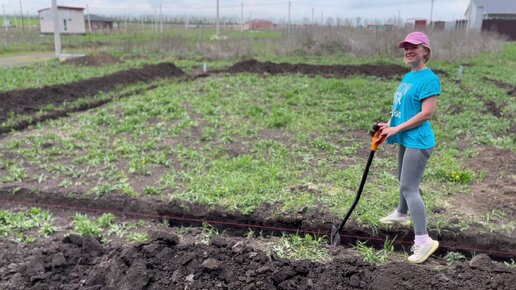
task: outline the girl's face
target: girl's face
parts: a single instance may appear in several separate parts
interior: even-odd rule
[[[419,64],[424,63],[424,57],[428,54],[428,50],[423,45],[419,45],[409,44],[408,43],[403,46],[404,55],[404,59],[407,64],[409,64],[414,67],[417,67]]]

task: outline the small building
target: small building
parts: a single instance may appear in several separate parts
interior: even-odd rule
[[[419,30],[421,30],[426,29],[427,21],[426,19],[418,19],[414,21],[414,29]]]
[[[91,22],[91,31],[94,32],[105,31],[109,31],[113,30],[113,19],[106,17],[101,16],[94,14],[90,14],[85,16],[85,25],[88,29],[89,31],[89,26]]]
[[[269,30],[273,28],[274,28],[275,25],[270,21],[266,20],[253,19],[253,20],[248,21],[243,24],[243,30]]]
[[[414,18],[409,18],[406,23],[405,26],[407,28],[417,30],[425,30],[427,27],[427,21],[426,19]]]
[[[86,34],[84,15],[84,8],[63,6],[58,6],[58,20],[60,33],[67,34]],[[51,8],[46,8],[38,11],[40,22],[40,33],[54,33],[54,19],[53,14]]]
[[[439,31],[443,31],[445,30],[446,22],[444,21],[437,21],[433,22],[433,29]]]
[[[467,29],[470,30],[483,30],[481,31],[492,30],[499,32],[497,33],[508,35],[511,39],[516,40],[516,1],[512,0],[470,0],[470,3],[465,13],[465,17],[467,21]]]

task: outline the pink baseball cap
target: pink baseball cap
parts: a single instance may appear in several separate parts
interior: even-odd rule
[[[399,47],[399,48],[403,48],[403,46],[407,43],[415,45],[422,45],[428,49],[429,51],[427,57],[429,60],[431,55],[430,42],[428,37],[425,33],[421,32],[411,32],[413,33],[409,33],[405,38],[404,41],[400,42]]]
[[[428,48],[430,48],[430,43],[429,39],[425,33],[421,32],[412,32],[407,35],[404,40],[399,44],[399,48],[402,48],[405,43],[409,43],[411,44],[418,45],[422,44],[424,46]]]

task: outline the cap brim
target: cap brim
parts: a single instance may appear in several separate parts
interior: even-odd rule
[[[398,47],[401,48],[403,48],[405,44],[419,45],[424,43],[420,42],[414,42],[404,41],[400,43]]]

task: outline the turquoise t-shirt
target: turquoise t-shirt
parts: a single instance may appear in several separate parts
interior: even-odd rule
[[[420,71],[407,73],[403,78],[394,95],[393,99],[392,112],[389,126],[394,127],[409,120],[422,110],[422,102],[425,98],[440,95],[440,81],[437,75],[430,69],[425,69]],[[399,133],[388,138],[387,142],[391,144],[395,143],[400,144],[408,148],[417,149],[429,149],[435,147],[435,139],[430,122],[426,121],[419,126]]]

